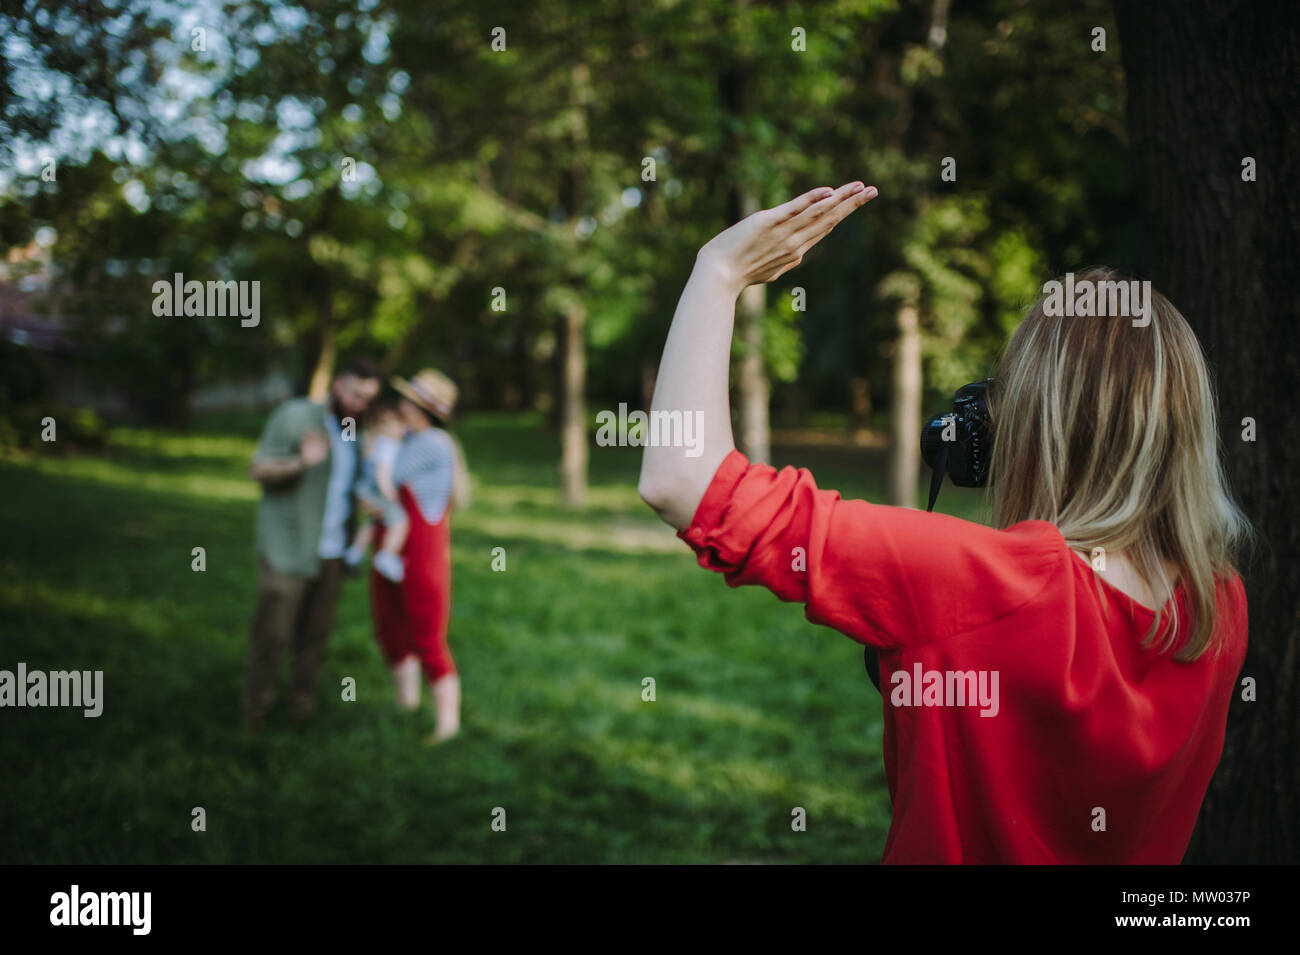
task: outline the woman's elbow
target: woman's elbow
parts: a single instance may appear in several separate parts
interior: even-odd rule
[[[676,475],[658,473],[643,469],[638,485],[638,492],[642,500],[653,509],[660,518],[678,530],[685,528],[690,524],[699,496],[692,497],[689,482]]]
[[[660,473],[643,466],[640,475],[637,487],[638,493],[644,503],[658,511],[670,501],[670,492],[668,484]]]
[[[671,461],[655,452],[656,449],[648,449],[643,455],[638,485],[638,492],[642,500],[655,510],[660,512],[666,507],[670,506],[680,491],[680,477],[671,466]]]

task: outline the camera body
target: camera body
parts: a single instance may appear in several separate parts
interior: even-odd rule
[[[988,388],[992,379],[965,385],[955,393],[952,412],[934,416],[921,431],[921,457],[934,471],[928,510],[932,510],[943,477],[946,473],[955,485],[965,487],[984,487],[987,483],[993,443],[993,431],[988,405]]]

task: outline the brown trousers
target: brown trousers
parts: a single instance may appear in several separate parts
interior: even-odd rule
[[[281,659],[287,646],[292,650],[290,701],[290,717],[296,723],[310,716],[315,708],[319,673],[333,625],[341,587],[341,559],[321,560],[318,576],[308,577],[276,571],[259,559],[257,605],[252,625],[243,704],[244,724],[254,729],[263,723],[276,698]]]

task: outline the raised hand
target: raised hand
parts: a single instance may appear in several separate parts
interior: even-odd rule
[[[825,187],[812,190],[779,206],[757,212],[716,236],[700,250],[698,260],[711,269],[737,292],[750,285],[769,282],[799,264],[808,250],[855,210],[879,194],[876,188],[855,180],[835,190]]]

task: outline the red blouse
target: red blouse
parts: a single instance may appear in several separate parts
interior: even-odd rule
[[[894,813],[882,860],[888,863],[1180,863],[1203,799],[1223,748],[1228,707],[1246,652],[1247,626],[1244,589],[1235,575],[1218,590],[1223,652],[1208,651],[1191,664],[1140,646],[1155,614],[1098,577],[1049,522],[1031,520],[1000,531],[941,514],[842,500],[837,492],[817,488],[808,470],[754,465],[735,450],[721,464],[682,538],[696,551],[701,566],[725,573],[729,585],[763,584],[784,600],[806,603],[806,617],[879,650],[884,711],[883,755]],[[1181,586],[1176,594],[1182,620],[1188,619]]]

